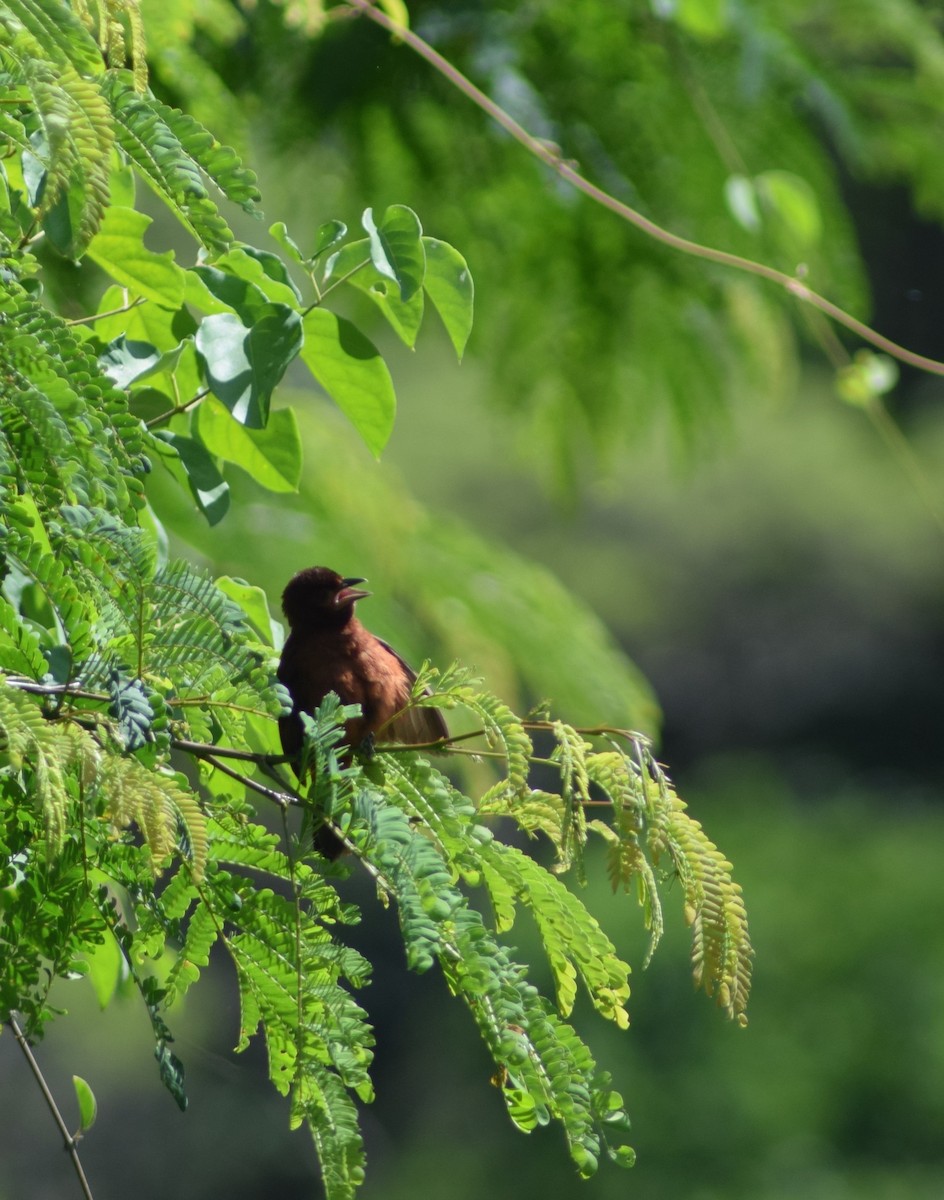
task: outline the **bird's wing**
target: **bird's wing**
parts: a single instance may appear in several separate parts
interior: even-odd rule
[[[448,738],[449,734],[447,726],[440,709],[411,705],[398,712],[379,732],[379,739],[407,744],[426,743]],[[417,677],[415,672],[403,658],[386,642],[379,638],[375,639],[400,664],[410,684],[414,683]]]

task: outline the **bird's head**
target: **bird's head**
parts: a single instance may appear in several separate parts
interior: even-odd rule
[[[372,594],[355,586],[366,581],[361,577],[343,578],[336,572],[326,567],[311,567],[298,572],[289,582],[282,595],[282,608],[290,627],[317,625],[343,625],[352,617],[355,601]]]

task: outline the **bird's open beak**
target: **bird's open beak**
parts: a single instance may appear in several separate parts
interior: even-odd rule
[[[335,603],[339,606],[370,596],[371,592],[356,587],[357,584],[367,582],[363,577],[351,577],[342,579],[342,589],[337,593]]]

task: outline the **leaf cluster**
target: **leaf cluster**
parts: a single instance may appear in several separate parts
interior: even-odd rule
[[[728,863],[686,811],[641,736],[618,730],[581,731],[558,720],[525,720],[459,670],[423,673],[411,703],[464,711],[482,741],[472,754],[500,766],[487,789],[456,783],[450,766],[468,746],[463,738],[429,748],[451,755],[448,774],[414,749],[380,745],[372,755],[341,746],[347,710],[332,696],[306,721],[300,786],[287,781],[276,726],[291,700],[275,678],[276,630],[260,589],[169,559],[164,531],[147,498],[146,477],[165,464],[211,523],[226,513],[225,462],[238,464],[276,492],[296,487],[301,461],[293,413],[269,407],[286,369],[298,358],[377,453],[388,437],[395,403],[387,365],[363,332],[324,304],[344,284],[366,293],[405,344],[414,345],[429,300],[461,357],[472,319],[472,279],[458,250],[424,235],[418,217],[404,204],[362,215],[365,237],[350,241],[341,222],[324,222],[308,255],[279,223],[270,230],[281,255],[236,241],[222,213],[222,197],[250,210],[258,199],[252,174],[192,118],[161,103],[147,90],[139,16],[134,6],[0,2],[0,70],[11,99],[0,120],[0,849],[0,1017],[19,1016],[32,1039],[55,1012],[49,994],[55,981],[87,973],[106,1004],[124,973],[149,1014],[160,1077],[181,1108],[186,1104],[184,1067],[172,1049],[172,1007],[199,979],[216,945],[230,961],[240,1004],[239,1050],[262,1033],[272,1083],[313,1138],[330,1200],[349,1198],[363,1178],[364,1156],[356,1103],[371,1100],[372,1027],[351,992],[367,984],[371,966],[342,940],[358,912],[338,896],[337,876],[363,868],[397,911],[408,968],[437,972],[469,1011],[495,1064],[494,1082],[519,1129],[558,1122],[579,1173],[591,1175],[604,1155],[629,1166],[624,1103],[569,1020],[580,986],[601,1016],[626,1027],[629,968],[593,916],[558,877],[570,870],[581,880],[588,837],[605,839],[614,885],[638,893],[655,948],[662,925],[661,883],[678,877],[692,934],[694,981],[740,1021],[749,993],[751,954],[743,905]],[[94,311],[68,321],[43,302],[40,244],[111,278]],[[149,219],[133,207],[135,177],[148,185],[196,241],[193,265],[144,245]],[[553,996],[544,996],[505,939],[522,907],[534,916],[553,979]],[[493,817],[548,840],[557,859],[553,872],[493,835]],[[311,828],[325,822],[350,852],[335,869],[314,853]],[[264,800],[282,823],[273,834],[255,811]],[[549,771],[555,786],[534,784],[534,771]]]

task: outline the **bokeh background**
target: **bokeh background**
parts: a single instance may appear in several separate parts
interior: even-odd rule
[[[303,247],[321,222],[402,201],[467,256],[477,284],[477,326],[461,368],[434,329],[413,355],[374,328],[394,373],[401,407],[389,451],[377,466],[327,400],[289,382],[280,401],[297,406],[308,448],[301,494],[274,498],[235,473],[233,512],[212,531],[157,477],[151,495],[178,551],[267,588],[275,612],[282,584],[298,567],[320,561],[371,579],[370,624],[415,660],[465,658],[517,704],[548,697],[573,720],[635,720],[654,735],[682,796],[733,862],[747,899],[757,958],[749,1028],[732,1028],[691,986],[680,897],[669,894],[667,938],[646,971],[640,913],[591,866],[586,898],[634,969],[631,1030],[621,1034],[578,1008],[575,1019],[628,1102],[639,1163],[580,1183],[554,1130],[525,1137],[510,1129],[473,1028],[437,978],[407,975],[392,917],[356,878],[346,885],[366,913],[352,937],[376,965],[364,1002],[377,1026],[376,1101],[364,1114],[369,1161],[365,1200],[638,1196],[644,1200],[893,1200],[944,1196],[944,760],[942,756],[944,535],[942,383],[907,367],[886,402],[848,404],[838,377],[857,344],[828,332],[767,287],[667,252],[560,185],[416,58],[364,21],[317,22],[318,6],[163,3],[144,3],[156,89],[244,148],[260,174],[268,220],[283,220]],[[682,234],[806,274],[808,281],[916,352],[944,357],[944,157],[940,153],[944,66],[941,6],[900,0],[829,4],[581,0],[510,4],[411,4],[414,26],[520,119],[621,199]],[[184,1118],[158,1084],[145,1015],[131,997],[100,1014],[87,983],[63,986],[57,999],[70,1013],[37,1050],[66,1109],[73,1072],[93,1084],[101,1115],[81,1150],[97,1198],[318,1196],[313,1151],[267,1083],[260,1047],[237,1058],[233,983],[222,961],[172,1020],[187,1072],[191,1109]],[[0,1197],[42,1199],[76,1193],[45,1108],[9,1038],[0,1038],[0,1067],[10,1104],[0,1125]],[[535,597],[533,622],[519,608],[522,593]],[[177,236],[158,221],[153,242]]]

